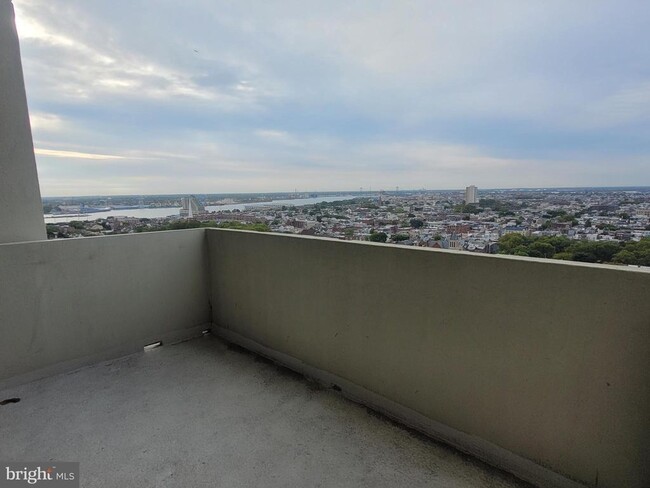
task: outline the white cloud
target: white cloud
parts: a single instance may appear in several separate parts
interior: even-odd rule
[[[61,158],[80,159],[103,160],[115,160],[124,159],[123,156],[112,155],[80,152],[72,151],[48,149],[37,148],[33,149],[36,155]]]
[[[59,132],[65,128],[65,124],[62,118],[55,114],[39,112],[30,112],[30,120],[32,131],[37,132]]]
[[[259,138],[263,140],[268,142],[281,144],[286,145],[297,145],[298,143],[295,137],[290,134],[286,131],[269,129],[260,129],[253,132]]]
[[[150,58],[115,42],[108,42],[98,39],[92,28],[83,28],[79,25],[80,19],[72,15],[81,13],[68,10],[68,16],[56,17],[46,2],[17,2],[16,9],[17,29],[24,47],[46,50],[51,57],[37,59],[38,71],[47,72],[47,77],[37,79],[37,84],[49,94],[61,99],[93,100],[110,95],[141,99],[149,98],[169,102],[176,100],[192,99],[198,102],[212,102],[214,108],[227,111],[254,106],[259,95],[264,94],[248,81],[243,81],[227,86],[201,86],[192,79],[201,72],[189,72],[175,68],[171,64]],[[64,32],[60,24],[62,19],[70,33]],[[100,29],[107,30],[104,25]]]
[[[648,81],[634,83],[620,88],[598,100],[587,105],[567,121],[569,125],[582,129],[598,129],[622,126],[650,121],[650,80]]]
[[[471,180],[483,187],[577,185],[648,182],[650,168],[639,163],[648,152],[650,88],[645,69],[645,47],[650,41],[650,7],[642,2],[598,3],[584,0],[536,3],[500,0],[488,3],[443,1],[282,2],[194,0],[185,3],[115,0],[110,2],[14,0],[36,147],[44,194],[68,192],[129,191],[137,193],[277,190],[399,187],[461,188]],[[624,138],[633,131],[637,142]]]
[[[384,144],[378,144],[362,147],[360,151],[369,161],[386,162],[388,166],[392,165],[399,170],[409,169],[439,171],[461,171],[467,173],[479,170],[496,171],[515,166],[522,162],[515,159],[502,158],[486,155],[476,148],[461,145],[439,144],[422,141],[412,141]]]

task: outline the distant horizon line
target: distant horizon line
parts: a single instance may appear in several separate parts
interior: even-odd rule
[[[422,188],[418,189],[410,189],[388,190],[384,189],[374,190],[322,190],[280,191],[238,192],[218,192],[214,193],[196,192],[172,193],[155,193],[147,194],[143,193],[125,194],[99,194],[77,195],[55,195],[41,196],[41,199],[68,198],[113,197],[141,197],[164,196],[183,196],[192,195],[196,196],[219,195],[230,195],[234,196],[243,195],[283,195],[312,193],[323,194],[341,194],[348,193],[352,195],[374,194],[379,192],[392,193],[433,192],[463,192],[465,188],[441,189],[431,189]],[[546,186],[542,187],[519,187],[487,188],[477,187],[478,190],[489,191],[503,191],[566,190],[583,190],[590,189],[613,190],[638,189],[650,189],[650,185],[636,185],[632,186],[577,186],[555,187]]]

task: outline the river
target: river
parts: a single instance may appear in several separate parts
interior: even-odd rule
[[[103,212],[90,213],[77,216],[63,216],[47,214],[44,215],[45,223],[59,223],[68,222],[72,220],[89,221],[104,218],[111,216],[121,216],[141,218],[161,218],[174,216],[178,216],[180,211],[180,207],[176,208],[147,208],[120,210],[120,209]],[[355,197],[350,195],[343,196],[333,196],[297,199],[273,200],[274,201],[235,204],[212,206],[207,206],[205,211],[245,210],[245,208],[273,205],[301,206],[324,202],[330,202],[350,199]]]

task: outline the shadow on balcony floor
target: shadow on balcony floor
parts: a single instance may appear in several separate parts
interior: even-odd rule
[[[372,413],[332,391],[320,387],[295,374],[211,336],[206,337],[87,367],[69,374],[55,376],[0,392],[0,400],[20,397],[20,401],[0,406],[0,459],[8,461],[81,461],[81,485],[85,487],[145,486],[304,487],[310,486],[391,487],[399,486],[520,488],[530,486],[445,446],[440,445]]]

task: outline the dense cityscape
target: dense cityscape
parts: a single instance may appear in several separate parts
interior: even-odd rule
[[[481,190],[469,185],[465,191],[392,191],[314,194],[272,194],[122,197],[102,198],[44,199],[48,238],[82,237],[181,229],[211,226],[295,234],[492,254],[499,253],[535,257],[641,266],[650,266],[650,188],[610,188]],[[152,217],[138,216],[138,210],[167,209],[166,216]],[[122,210],[131,210],[132,216],[113,215]],[[112,211],[110,216],[102,217],[100,213]]]

